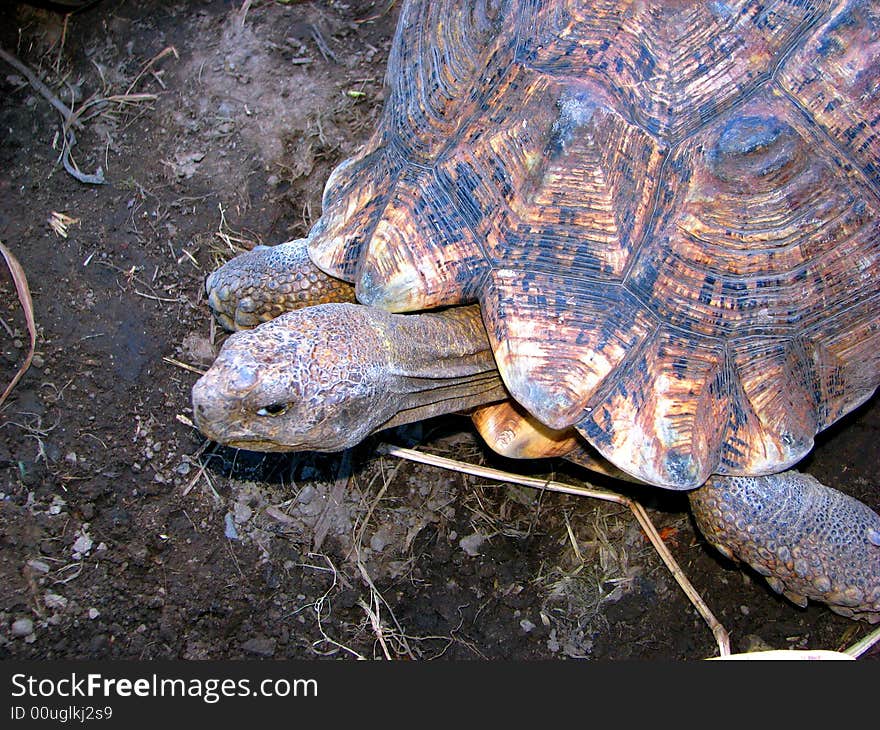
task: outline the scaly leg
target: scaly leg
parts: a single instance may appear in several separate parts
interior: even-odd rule
[[[823,484],[811,476],[793,470],[777,474],[751,477],[712,476],[705,485],[690,494],[691,505],[698,525],[711,544],[727,556],[747,563],[766,578],[772,588],[803,607],[809,598],[826,603],[837,613],[875,623],[880,622],[880,517],[863,503]]]
[[[209,304],[221,325],[229,330],[247,329],[274,318],[285,312],[322,303],[355,301],[354,288],[351,284],[329,276],[313,264],[307,252],[307,239],[299,239],[274,246],[259,246],[232,259],[209,276],[206,283]]]

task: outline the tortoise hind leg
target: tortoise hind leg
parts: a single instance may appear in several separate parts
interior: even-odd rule
[[[811,599],[826,603],[837,613],[873,623],[880,622],[880,517],[863,503],[822,484],[811,476],[794,471],[754,477],[732,477],[714,476],[702,487],[690,493],[690,501],[698,525],[708,540],[726,556],[743,561],[765,576],[772,588],[803,607]]]
[[[353,302],[355,298],[353,285],[327,275],[312,263],[307,250],[307,239],[299,239],[274,246],[259,246],[232,259],[209,276],[205,284],[209,304],[220,324],[228,330],[247,329],[274,318],[285,312],[317,304],[336,302]]]

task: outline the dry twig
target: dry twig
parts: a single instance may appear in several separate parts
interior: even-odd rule
[[[94,95],[74,111],[62,102],[26,65],[13,55],[0,48],[0,58],[21,73],[33,88],[45,98],[59,113],[62,119],[62,150],[60,159],[66,171],[79,181],[88,184],[102,184],[106,182],[102,168],[98,167],[94,174],[82,173],[72,159],[71,152],[77,142],[74,129],[83,129],[83,122],[101,113],[110,104],[126,105],[155,100],[157,96],[153,94],[133,94],[129,93],[143,74],[158,60],[172,52],[177,58],[177,52],[173,47],[169,47],[149,61],[125,94],[105,96]],[[86,110],[95,106],[99,107],[89,115],[85,115]]]
[[[151,69],[154,64],[169,54],[173,54],[175,58],[179,60],[179,55],[174,46],[168,46],[147,62],[129,86],[125,93],[125,96],[130,95],[132,90],[147,71]]]

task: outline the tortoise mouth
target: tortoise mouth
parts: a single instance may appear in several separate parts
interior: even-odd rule
[[[281,444],[271,441],[260,439],[236,439],[232,440],[224,440],[224,445],[233,448],[252,451],[267,452],[285,452],[297,449],[296,445],[292,445]]]

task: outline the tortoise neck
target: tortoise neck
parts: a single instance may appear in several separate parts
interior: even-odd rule
[[[393,386],[400,396],[400,409],[382,428],[400,425],[447,413],[467,411],[473,408],[506,399],[508,395],[503,386],[477,304],[415,315],[393,315],[393,324],[387,334],[390,363],[389,369],[395,376]]]

